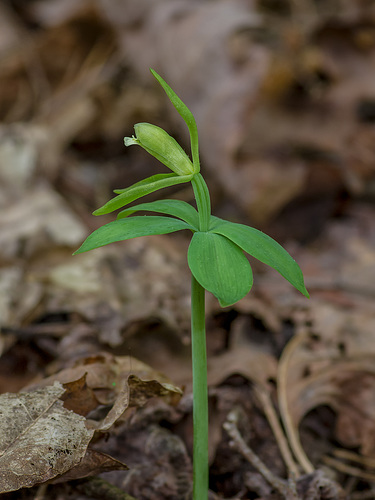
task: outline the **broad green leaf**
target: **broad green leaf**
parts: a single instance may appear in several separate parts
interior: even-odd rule
[[[273,239],[264,233],[254,228],[244,225],[224,220],[211,216],[210,232],[224,236],[240,247],[244,251],[273,268],[277,271],[298,290],[307,297],[309,296],[304,284],[304,280],[302,272],[300,268],[296,262],[284,248]]]
[[[183,201],[174,199],[166,199],[164,200],[159,200],[152,202],[137,204],[122,211],[117,215],[117,219],[122,219],[138,211],[149,211],[161,213],[173,216],[183,220],[192,226],[198,231],[199,225],[199,219],[198,212],[189,204]]]
[[[235,303],[242,298],[250,291],[253,281],[252,271],[249,262],[240,248],[229,240],[221,235],[210,232],[196,232],[193,236],[188,251],[188,264],[193,275],[200,285],[217,297],[222,307],[226,307]]]
[[[126,240],[142,236],[162,234],[166,234],[185,229],[195,230],[191,226],[184,221],[169,217],[161,216],[134,216],[134,217],[113,221],[99,228],[89,235],[77,251],[73,255],[85,252],[114,242]]]
[[[188,182],[192,179],[192,175],[182,176],[174,174],[159,174],[150,177],[123,190],[117,190],[114,192],[120,192],[120,194],[108,202],[103,206],[92,213],[95,215],[102,215],[110,213],[144,196],[166,187]]]

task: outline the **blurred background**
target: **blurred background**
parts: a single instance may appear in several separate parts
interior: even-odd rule
[[[375,396],[363,395],[360,388],[375,388],[374,374],[375,218],[375,3],[369,0],[67,0],[3,0],[0,4],[0,392],[16,392],[35,379],[54,374],[83,357],[101,352],[136,357],[168,375],[175,382],[190,388],[189,275],[186,264],[187,234],[134,240],[71,258],[88,233],[114,217],[92,217],[91,212],[109,200],[115,188],[122,188],[165,169],[140,148],[125,148],[122,137],[133,135],[133,124],[144,121],[162,126],[189,151],[187,128],[149,72],[150,66],[164,78],[194,113],[199,130],[202,171],[209,185],[215,215],[262,229],[284,245],[302,267],[312,299],[308,302],[272,271],[252,261],[255,273],[254,291],[234,307],[222,311],[212,296],[207,296],[208,343],[210,384],[217,392],[227,379],[232,387],[260,379],[277,399],[275,388],[279,356],[293,334],[315,335],[315,344],[304,345],[302,358],[309,372],[322,377],[307,403],[300,385],[290,397],[289,408],[296,426],[307,417],[305,444],[320,464],[329,440],[372,458],[375,452]],[[219,494],[235,495],[242,487],[245,495],[256,490],[255,481],[233,478],[223,465],[219,426],[211,452],[213,489]],[[375,485],[375,474],[362,480],[336,464],[341,480],[352,494]],[[192,191],[184,185],[158,192],[155,197],[175,197],[193,203]],[[342,368],[343,358],[356,361],[355,379]],[[336,376],[321,376],[321,369],[338,361]],[[342,387],[354,382],[355,402]],[[320,365],[315,366],[311,352],[319,352]],[[361,419],[347,408],[361,407]],[[372,368],[361,371],[364,356]],[[297,373],[291,369],[289,383],[293,384]],[[298,377],[308,376],[299,363]],[[327,386],[337,395],[327,397]]]

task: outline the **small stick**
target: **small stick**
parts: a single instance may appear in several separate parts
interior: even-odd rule
[[[375,491],[373,490],[367,490],[365,491],[352,493],[349,497],[350,500],[372,500],[374,499]]]
[[[237,427],[238,417],[238,410],[234,410],[229,413],[226,422],[222,425],[232,440],[231,445],[236,448],[267,481],[273,488],[283,495],[284,498],[288,500],[298,500],[298,497],[292,489],[288,485],[286,481],[282,480],[273,474],[272,472],[244,441]]]
[[[332,457],[328,456],[323,456],[323,462],[329,466],[334,468],[340,472],[359,478],[373,482],[375,481],[375,474],[373,473],[366,472],[354,466],[349,465],[342,462]]]
[[[300,476],[300,472],[298,466],[294,460],[284,433],[281,426],[277,415],[268,392],[261,386],[255,383],[255,389],[256,395],[261,403],[266,417],[268,421],[278,445],[281,454],[285,464],[286,465],[290,475],[295,480]]]

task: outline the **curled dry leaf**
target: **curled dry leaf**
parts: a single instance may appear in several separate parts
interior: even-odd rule
[[[53,483],[59,483],[87,477],[110,471],[119,470],[128,470],[128,467],[123,463],[102,452],[91,449],[87,449],[86,453],[80,462],[70,470],[65,473],[54,480]]]
[[[68,471],[80,462],[93,435],[93,431],[86,428],[84,418],[63,407],[63,402],[59,399],[64,392],[64,388],[58,382],[51,386],[27,393],[11,394],[7,393],[0,396],[1,429],[0,434],[0,492],[3,493],[42,483]]]
[[[91,420],[86,423],[97,430],[108,431],[122,415],[129,406],[134,407],[141,407],[150,399],[154,397],[163,397],[171,404],[177,404],[182,394],[182,390],[171,384],[168,378],[137,359],[129,356],[115,356],[105,353],[94,356],[84,358],[78,361],[74,367],[63,370],[50,377],[40,381],[29,388],[35,388],[51,384],[57,381],[63,384],[67,391],[63,397],[65,406],[82,415],[86,415],[100,405],[113,405],[104,419],[100,422]]]
[[[64,402],[64,407],[77,413],[80,415],[86,416],[89,412],[93,410],[98,406],[99,402],[95,395],[94,391],[86,383],[87,373],[85,373],[82,377],[77,380],[63,384],[65,392],[61,398]]]
[[[104,431],[108,430],[123,414],[127,408],[131,406],[136,407],[141,407],[150,399],[156,397],[166,397],[169,402],[176,405],[182,395],[182,390],[168,383],[162,383],[155,380],[142,380],[134,375],[130,375],[122,385],[122,389],[118,395],[112,408],[97,428],[97,430]]]
[[[130,405],[139,407],[144,405],[150,398],[157,397],[166,397],[169,403],[173,404],[177,404],[181,397],[182,393],[181,389],[169,383],[164,382],[160,382],[156,380],[142,380],[133,374],[128,377],[128,382],[130,389]]]
[[[117,395],[121,392],[123,383],[130,375],[138,377],[143,380],[155,380],[162,384],[170,384],[170,379],[150,366],[131,356],[116,356],[103,352],[95,355],[82,358],[75,362],[74,366],[62,370],[47,378],[36,382],[27,388],[30,389],[50,385],[57,381],[64,385],[74,383],[78,389],[80,379],[85,376],[85,380],[88,388],[93,391],[99,403],[104,405],[113,404]],[[73,411],[77,411],[76,406]]]
[[[303,469],[308,473],[312,473],[314,468],[302,447],[298,430],[299,425],[306,414],[321,405],[329,406],[336,414],[336,438],[343,446],[359,448],[362,454],[368,457],[375,457],[375,448],[374,444],[375,426],[373,416],[375,412],[375,355],[373,339],[375,320],[374,313],[370,311],[364,312],[344,311],[332,306],[319,304],[316,309],[312,308],[312,314],[314,326],[314,335],[304,332],[293,338],[285,348],[279,365],[278,382],[280,410],[290,444]]]
[[[117,357],[109,355],[103,355],[84,359],[81,365],[63,371],[48,379],[42,381],[31,390],[17,394],[3,394],[0,398],[0,426],[5,426],[0,431],[0,493],[8,492],[46,482],[58,477],[58,482],[84,477],[109,470],[127,470],[126,465],[104,454],[87,449],[95,430],[108,431],[122,415],[129,406],[136,407],[142,406],[152,397],[164,397],[171,403],[177,403],[183,391],[168,382],[166,378],[138,360],[127,357]],[[100,405],[112,403],[112,407],[105,418],[99,422],[85,419],[82,415],[86,415]],[[130,370],[150,380],[142,380],[134,374],[129,376]]]

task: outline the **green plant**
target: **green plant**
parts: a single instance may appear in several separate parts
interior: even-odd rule
[[[114,242],[147,235],[166,234],[185,229],[192,232],[187,258],[192,277],[191,292],[191,320],[193,383],[193,421],[194,435],[193,500],[205,500],[208,495],[208,418],[205,319],[205,289],[217,297],[222,307],[233,305],[250,291],[253,281],[252,271],[244,251],[276,270],[304,295],[308,297],[301,270],[291,256],[274,240],[259,230],[240,224],[227,221],[211,215],[209,190],[200,172],[197,126],[193,114],[170,87],[155,71],[150,70],[163,88],[172,103],[187,124],[190,134],[192,162],[177,142],[162,129],[154,125],[143,123],[135,125],[135,136],[125,139],[125,146],[139,145],[169,168],[174,173],[156,174],[124,189],[115,190],[117,196],[95,211],[94,215],[108,214],[138,199],[159,189],[177,184],[191,182],[195,197],[197,209],[184,201],[168,199],[134,205],[121,211],[116,220],[101,227],[92,233],[74,254],[82,253]],[[130,216],[139,211],[149,211],[163,215]]]

